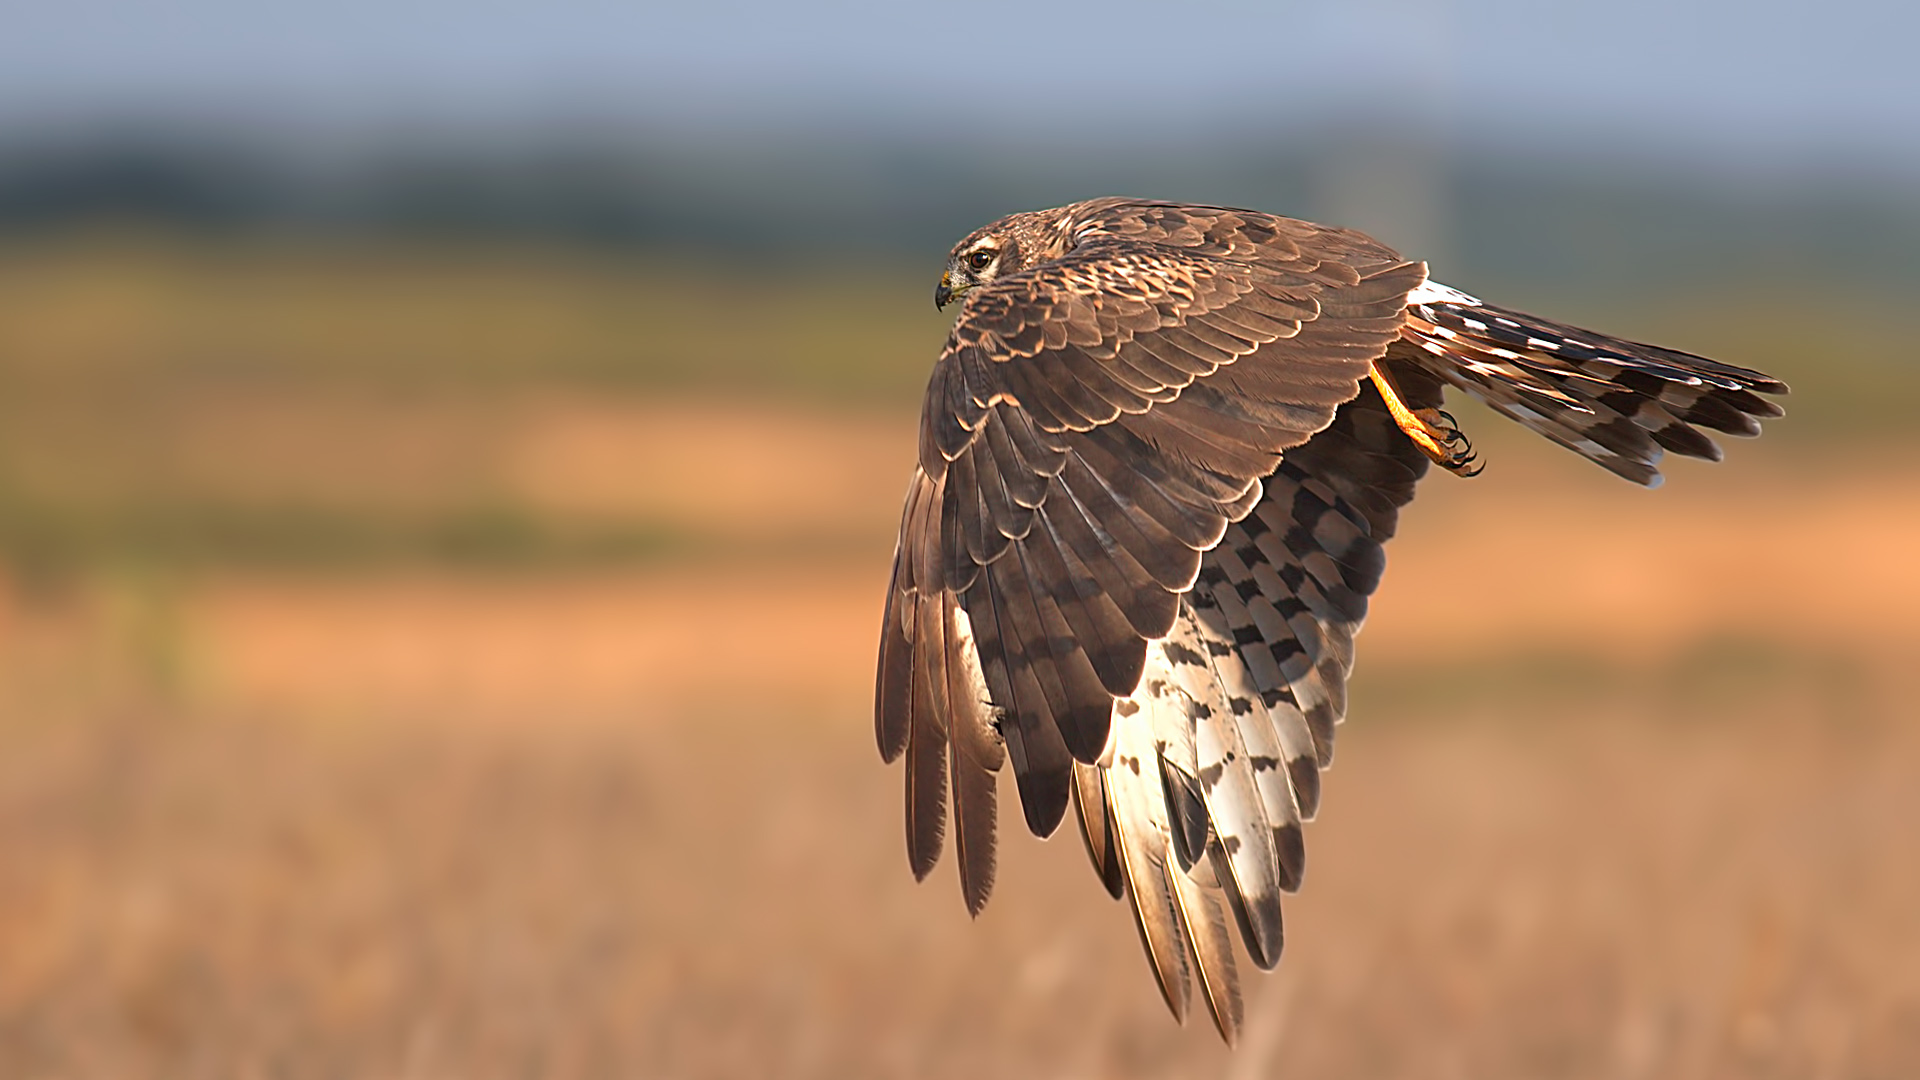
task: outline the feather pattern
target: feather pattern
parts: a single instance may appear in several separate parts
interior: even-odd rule
[[[1126,892],[1152,969],[1171,1010],[1184,1021],[1193,982],[1198,982],[1209,1012],[1223,1038],[1232,1043],[1242,1020],[1242,1001],[1217,879],[1209,862],[1180,858],[1182,828],[1176,819],[1183,797],[1168,792],[1189,790],[1196,751],[1193,699],[1181,684],[1175,649],[1164,646],[1151,652],[1139,692],[1116,703],[1110,762],[1096,772],[1119,827],[1121,856]],[[1210,806],[1202,811],[1202,842],[1218,852],[1219,842],[1206,840]]]
[[[1188,949],[1180,926],[1170,875],[1181,872],[1171,862],[1170,827],[1155,733],[1161,727],[1185,723],[1175,702],[1167,695],[1167,672],[1149,672],[1142,681],[1153,690],[1120,703],[1116,711],[1110,758],[1099,770],[1108,812],[1115,826],[1116,849],[1125,891],[1150,966],[1167,1005],[1178,1021],[1184,1022],[1190,997]]]
[[[1761,373],[1686,353],[1616,338],[1483,303],[1456,293],[1461,299],[1414,304],[1402,338],[1418,348],[1402,353],[1497,411],[1627,479],[1653,487],[1660,483],[1659,463],[1665,451],[1718,461],[1722,451],[1699,427],[1748,438],[1760,434],[1759,419],[1783,415],[1780,406],[1758,395],[1785,393],[1786,385]]]
[[[1359,233],[1243,210],[1110,198],[1007,217],[957,245],[938,299],[981,265],[998,268],[968,285],[961,310],[931,377],[882,620],[875,695],[875,736],[883,759],[905,758],[908,861],[923,878],[942,854],[949,804],[964,900],[978,914],[995,883],[996,774],[1011,761],[1027,828],[1045,837],[1072,807],[1089,859],[1109,894],[1127,899],[1156,982],[1175,1018],[1185,1019],[1195,984],[1222,1037],[1233,1042],[1243,1014],[1232,937],[1259,968],[1274,966],[1284,946],[1281,894],[1300,889],[1305,869],[1303,823],[1316,816],[1360,629],[1385,567],[1384,549],[1430,460],[1408,432],[1438,411],[1451,385],[1624,477],[1651,484],[1662,452],[1718,457],[1703,429],[1751,436],[1786,387],[1762,374],[1497,308],[1426,279],[1426,269]]]

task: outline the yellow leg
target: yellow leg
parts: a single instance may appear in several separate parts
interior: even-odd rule
[[[1425,455],[1437,464],[1458,475],[1473,475],[1480,470],[1469,468],[1474,459],[1470,444],[1462,432],[1455,428],[1449,415],[1437,409],[1412,410],[1405,404],[1388,374],[1377,363],[1370,369],[1370,377],[1395,422]]]

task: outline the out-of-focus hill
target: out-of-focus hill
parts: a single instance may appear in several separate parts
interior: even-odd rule
[[[1540,150],[1511,142],[1454,148],[1373,128],[1363,137],[1279,127],[1250,135],[1150,133],[1151,141],[995,141],[800,130],[703,136],[617,128],[463,139],[301,139],[218,131],[16,135],[0,141],[0,235],[62,231],[103,221],[134,221],[211,234],[267,230],[431,238],[511,238],[715,253],[892,254],[931,263],[959,234],[1000,213],[1112,192],[1239,205],[1366,228],[1461,279],[1539,283],[1542,291],[1653,291],[1678,285],[1767,279],[1906,285],[1920,280],[1920,198],[1911,177],[1892,174],[1712,168],[1657,158]]]

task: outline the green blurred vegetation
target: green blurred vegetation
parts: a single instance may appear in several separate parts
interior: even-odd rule
[[[0,253],[0,558],[35,581],[98,565],[336,567],[406,564],[524,567],[647,561],[706,549],[713,539],[648,514],[572,513],[530,503],[503,481],[502,443],[530,404],[562,397],[667,407],[680,400],[778,403],[829,417],[852,410],[910,416],[947,322],[926,303],[935,259],[817,257],[796,249],[728,259],[709,253],[638,252],[525,241],[237,237],[99,230],[15,240]],[[1793,384],[1788,419],[1769,427],[1768,451],[1841,455],[1914,434],[1908,403],[1920,390],[1903,299],[1854,282],[1786,282],[1763,270],[1652,296],[1518,287],[1502,301],[1760,368]],[[686,468],[698,469],[707,447],[686,446]]]
[[[164,406],[171,395],[253,385],[295,394],[327,391],[477,398],[563,384],[617,393],[689,390],[791,394],[894,401],[916,394],[943,322],[928,303],[940,253],[930,252],[917,269],[840,257],[824,264],[800,252],[728,261],[698,252],[623,253],[557,244],[248,237],[231,239],[110,231],[12,242],[0,251],[0,372],[12,394]]]
[[[942,334],[925,275],[854,263],[824,268],[798,257],[750,266],[668,254],[634,257],[558,246],[180,239],[148,232],[16,244],[0,255],[0,557],[36,579],[94,564],[344,566],[413,562],[500,566],[622,562],[687,551],[702,543],[668,521],[570,518],[502,491],[501,444],[527,406],[561,394],[609,403],[662,403],[689,397],[787,402],[804,409],[912,409]],[[685,448],[692,468],[703,448]]]

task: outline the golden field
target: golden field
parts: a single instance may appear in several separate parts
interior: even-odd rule
[[[1914,378],[1886,361],[1891,319],[1852,318],[1845,341],[1794,341],[1710,296],[1618,328],[1775,370],[1796,385],[1787,418],[1716,466],[1679,463],[1662,491],[1636,490],[1479,412],[1460,411],[1491,465],[1477,480],[1434,477],[1407,515],[1361,647],[1351,708],[1279,971],[1250,979],[1246,1038],[1235,1052],[1165,1016],[1123,908],[1103,896],[1070,832],[1042,844],[1010,830],[994,902],[969,921],[947,867],[917,886],[904,865],[898,775],[878,762],[867,718],[876,614],[912,444],[916,391],[942,332],[916,276],[868,270],[805,285],[556,252],[214,249],[117,240],[16,250],[0,271],[0,533],[8,568],[0,637],[0,1077],[731,1077],[735,1076],[1902,1077],[1920,1070],[1920,569],[1920,448],[1892,396]]]

